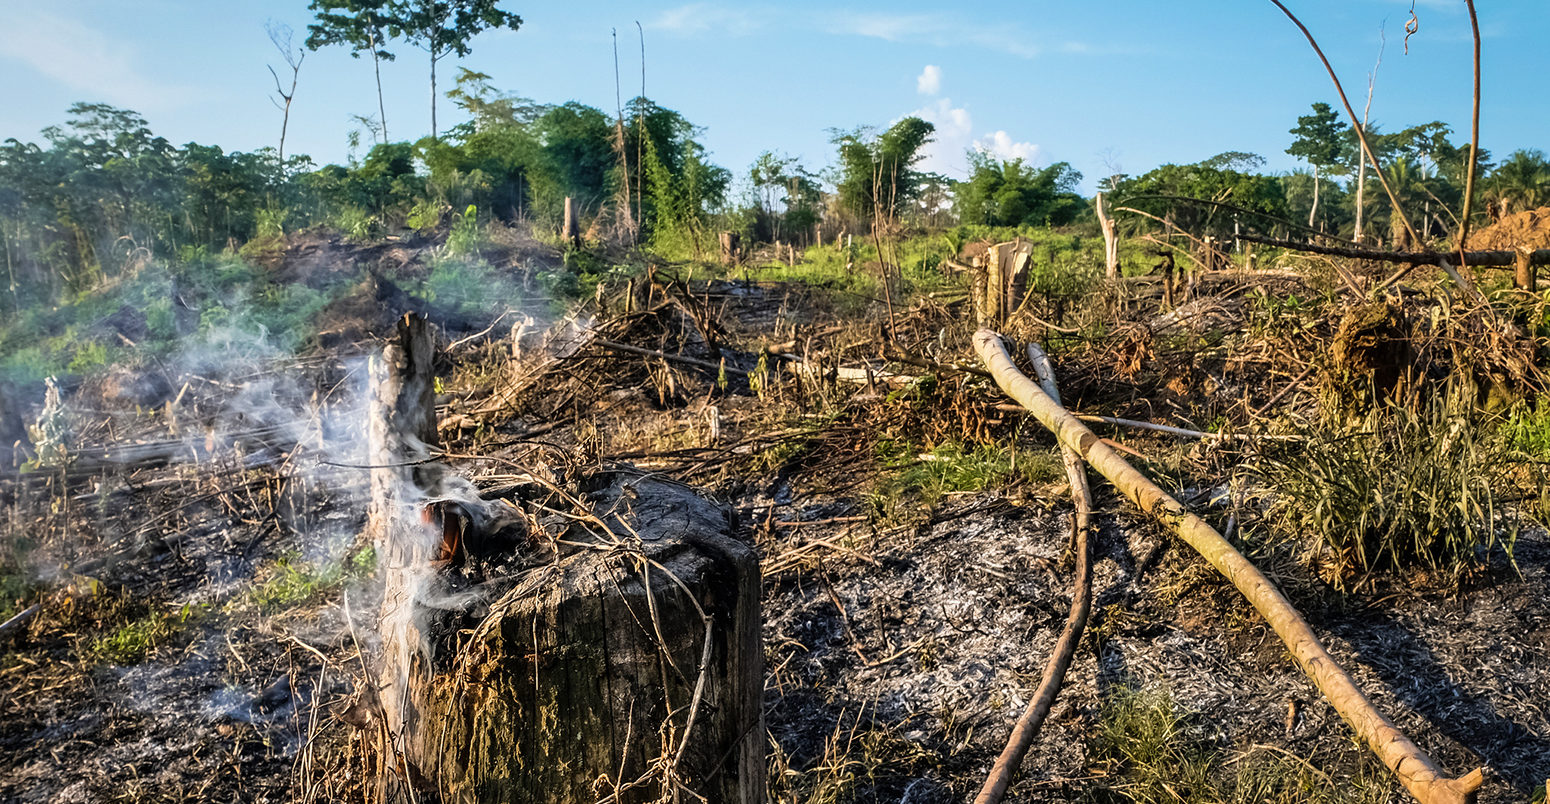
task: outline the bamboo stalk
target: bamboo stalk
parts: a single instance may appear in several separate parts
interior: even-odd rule
[[[1168,526],[1233,584],[1277,632],[1297,663],[1363,741],[1398,778],[1414,798],[1423,804],[1463,804],[1474,801],[1483,779],[1483,768],[1459,778],[1447,778],[1437,764],[1378,710],[1320,642],[1309,625],[1269,579],[1208,524],[1187,510],[1134,468],[1016,368],[997,334],[983,328],[974,335],[975,349],[1004,392],[1032,412],[1067,447],[1071,447],[1143,511]]]
[[[1066,624],[1046,665],[1043,678],[1033,697],[1015,725],[1005,748],[996,761],[974,804],[995,804],[1000,801],[1052,707],[1085,629],[1091,608],[1091,562],[1088,544],[1092,506],[1092,497],[1082,457],[1072,448],[1062,444],[1062,455],[1074,502],[1073,529],[1076,568],[1072,604]],[[1028,352],[1045,393],[1059,405],[1059,393],[1049,359],[1037,345],[1029,343]]]

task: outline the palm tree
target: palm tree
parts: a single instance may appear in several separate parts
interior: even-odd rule
[[[1516,150],[1494,170],[1488,181],[1488,197],[1499,205],[1503,215],[1536,208],[1550,201],[1550,162],[1543,151],[1535,149]]]
[[[1409,244],[1409,236],[1405,226],[1403,210],[1415,210],[1425,206],[1432,196],[1428,191],[1427,180],[1410,159],[1404,156],[1397,156],[1389,164],[1385,170],[1388,183],[1400,205],[1396,208],[1389,204],[1390,235],[1395,250],[1402,251],[1421,244]],[[1382,201],[1387,202],[1386,196]]]

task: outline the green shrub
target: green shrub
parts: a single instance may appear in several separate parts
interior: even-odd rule
[[[96,341],[86,340],[78,343],[67,367],[68,371],[75,373],[84,373],[107,366],[109,360],[109,350],[106,345]]]
[[[421,199],[414,204],[406,220],[406,224],[411,228],[421,232],[429,232],[440,226],[444,209],[444,205],[438,201],[430,199]]]
[[[1546,404],[1543,399],[1531,404],[1520,404],[1513,409],[1503,425],[1503,433],[1510,447],[1537,461],[1550,461],[1550,404]]]
[[[285,224],[291,212],[283,207],[271,204],[257,209],[255,213],[255,237],[268,239],[283,237],[285,233]]]
[[[462,214],[456,215],[446,241],[445,250],[448,255],[457,256],[477,255],[483,247],[485,239],[484,234],[478,222],[478,209],[473,205],[469,205]]]
[[[50,355],[49,350],[40,344],[15,348],[0,356],[0,378],[21,385],[34,385],[42,383],[47,377],[61,374],[63,367],[62,362]]]

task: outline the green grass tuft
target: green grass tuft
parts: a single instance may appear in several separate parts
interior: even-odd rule
[[[1277,495],[1271,507],[1273,515],[1291,539],[1309,533],[1319,540],[1320,554],[1338,589],[1367,582],[1375,573],[1423,568],[1454,584],[1486,562],[1493,547],[1502,549],[1510,560],[1515,536],[1497,502],[1497,491],[1510,483],[1509,453],[1502,439],[1484,423],[1459,393],[1438,394],[1415,409],[1406,405],[1385,405],[1345,428],[1325,424],[1304,428],[1299,445],[1266,461],[1266,476]]]

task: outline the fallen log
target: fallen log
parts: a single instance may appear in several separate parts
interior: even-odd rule
[[[1474,801],[1483,780],[1483,768],[1459,778],[1447,778],[1435,762],[1378,710],[1321,643],[1308,624],[1272,582],[1213,528],[1185,508],[1135,469],[1015,367],[998,334],[982,329],[974,335],[975,349],[1003,391],[1026,408],[1066,446],[1072,448],[1142,510],[1170,528],[1224,576],[1247,598],[1283,641],[1298,664],[1362,740],[1399,779],[1412,796],[1423,804],[1461,804]]]
[[[1061,450],[1075,508],[1072,525],[1076,567],[1072,603],[1066,624],[1046,665],[1042,681],[1014,728],[1006,746],[996,761],[974,804],[995,804],[1000,801],[1052,707],[1086,626],[1091,607],[1091,563],[1088,543],[1092,505],[1092,498],[1082,458],[1074,449],[1063,444]],[[1028,353],[1044,391],[1058,406],[1060,398],[1052,367],[1044,351],[1035,344],[1029,344]]]
[[[1241,233],[1240,239],[1260,244],[1322,255],[1414,265],[1440,265],[1442,261],[1456,262],[1457,253],[1444,253],[1431,251],[1405,252],[1338,246],[1326,246]],[[1519,252],[1512,250],[1485,250],[1464,252],[1464,258],[1468,266],[1488,268],[1516,268],[1520,261]],[[1528,252],[1527,265],[1550,265],[1550,249],[1538,249]]]

